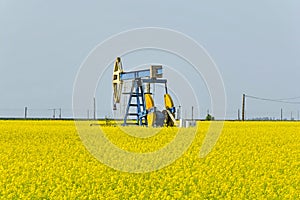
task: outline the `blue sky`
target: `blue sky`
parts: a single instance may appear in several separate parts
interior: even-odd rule
[[[299,86],[300,82],[300,62],[299,58],[300,46],[300,22],[300,1],[251,1],[245,2],[235,1],[115,1],[11,1],[0,0],[0,116],[22,116],[24,107],[27,106],[32,109],[32,114],[51,115],[50,108],[63,108],[65,115],[71,116],[73,82],[80,65],[92,49],[98,44],[112,35],[129,29],[153,26],[173,29],[186,34],[193,38],[205,48],[218,66],[224,81],[228,102],[227,109],[229,118],[235,118],[237,109],[241,107],[241,95],[245,93],[251,95],[270,98],[280,98],[300,96]],[[247,104],[248,117],[263,116],[270,116],[279,117],[280,108],[283,106],[287,119],[290,115],[290,111],[295,113],[300,109],[300,105],[291,105],[257,101],[248,99]],[[203,117],[209,104],[205,99],[198,116]],[[129,56],[125,59],[127,65],[135,64],[134,56]],[[107,110],[99,108],[99,116],[106,115]]]

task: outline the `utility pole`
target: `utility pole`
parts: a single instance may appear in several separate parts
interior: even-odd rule
[[[177,112],[177,120],[181,119],[181,106],[179,105]]]
[[[28,111],[27,107],[25,107],[25,111],[24,116],[25,120],[27,117],[27,109]]]
[[[193,114],[194,108],[194,107],[192,105],[192,114],[191,112],[192,116],[192,122],[194,118]]]
[[[245,102],[246,104],[245,99],[246,95],[244,94],[243,93],[242,104],[242,121],[245,121]]]
[[[95,96],[93,100],[94,108],[94,120],[96,120],[96,103]]]
[[[53,112],[53,119],[55,119],[55,111],[56,109],[54,107]]]
[[[281,122],[283,119],[283,109],[281,107]]]
[[[62,109],[60,107],[59,109],[59,117],[61,120],[62,113]]]

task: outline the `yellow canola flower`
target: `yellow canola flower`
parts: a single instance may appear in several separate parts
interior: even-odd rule
[[[149,173],[126,173],[115,170],[101,163],[88,152],[78,136],[74,122],[54,120],[53,121],[3,120],[0,125],[0,199],[155,199],[300,199],[300,122],[225,122],[224,128],[219,140],[211,153],[205,158],[199,158],[199,151],[210,123],[201,121],[196,137],[191,146],[181,157],[172,164],[160,170]],[[162,129],[157,135],[141,139],[128,136],[115,127],[104,127],[107,131],[107,136],[114,144],[127,151],[138,152],[146,152],[158,150],[175,138],[176,129]],[[127,129],[148,132],[154,129],[128,127]]]

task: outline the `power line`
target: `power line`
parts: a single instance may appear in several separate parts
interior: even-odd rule
[[[300,104],[300,102],[286,101],[284,100],[289,100],[296,99],[300,98],[300,97],[287,98],[283,99],[275,99],[265,98],[248,95],[244,95],[247,97],[254,99],[262,100],[267,101],[277,102],[280,103],[295,104]]]
[[[279,99],[274,99],[277,100],[289,100],[300,99],[300,96],[296,97],[287,98]]]
[[[300,104],[300,102],[292,101],[286,101],[288,100],[292,100],[300,98],[300,95],[299,97],[283,98],[279,99],[275,99],[260,97],[249,95],[243,94],[242,103],[242,121],[246,120],[245,119],[245,111],[246,97],[259,100],[275,102],[279,103],[292,104]],[[281,121],[283,118],[283,112],[281,108]],[[293,117],[292,114],[291,112],[291,114],[291,121]]]

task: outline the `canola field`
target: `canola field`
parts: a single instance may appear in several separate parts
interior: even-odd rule
[[[199,128],[191,146],[183,155],[172,164],[160,170],[146,173],[134,173],[122,172],[111,168],[101,163],[88,152],[80,139],[73,121],[29,121],[2,120],[0,124],[0,199],[300,199],[300,122],[225,122],[222,133],[213,151],[204,158],[199,158],[199,151],[210,122],[199,122]],[[135,143],[133,137],[117,134],[116,127],[105,127],[108,137],[117,145],[129,151],[145,152],[160,148],[166,143],[172,140],[176,132],[172,129],[164,128],[159,135],[143,139]],[[140,128],[140,132],[146,128]]]

